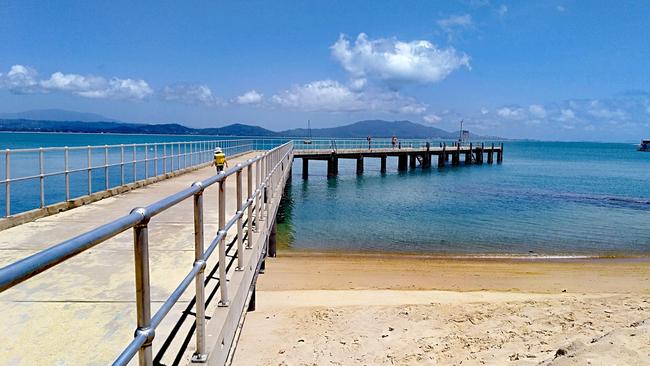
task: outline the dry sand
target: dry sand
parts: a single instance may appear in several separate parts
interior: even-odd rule
[[[567,260],[555,261],[448,259],[407,256],[346,256],[330,254],[280,252],[280,257],[267,261],[267,273],[258,280],[257,310],[247,315],[233,365],[588,365],[650,365],[650,261],[646,259],[622,260]]]

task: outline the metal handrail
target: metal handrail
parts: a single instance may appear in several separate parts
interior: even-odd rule
[[[4,178],[0,180],[0,184],[5,185],[5,204],[4,217],[12,216],[11,205],[12,197],[11,193],[12,183],[39,180],[39,208],[44,208],[46,204],[45,196],[46,192],[45,178],[60,176],[64,177],[65,202],[81,197],[71,197],[70,188],[70,176],[75,173],[86,172],[86,188],[85,193],[89,195],[93,193],[93,171],[103,170],[104,180],[104,190],[127,184],[126,173],[127,167],[132,167],[130,183],[201,165],[211,160],[213,150],[218,146],[223,148],[227,154],[240,153],[254,150],[257,144],[255,140],[249,139],[238,139],[234,140],[212,140],[148,143],[108,145],[33,148],[23,149],[7,149],[3,151],[5,170]],[[38,153],[38,172],[27,175],[12,177],[11,161],[14,156]],[[63,168],[55,171],[45,171],[45,159],[46,153],[62,153],[56,163]],[[79,155],[77,161],[85,160],[85,166],[78,168],[70,168],[70,152],[86,152],[85,157]],[[111,185],[110,171],[119,166],[119,181]],[[115,156],[119,155],[119,162],[110,162],[109,155]],[[101,162],[93,162],[93,157],[98,158],[96,154],[102,152]],[[144,165],[144,172],[138,172],[138,165]],[[125,151],[131,155],[131,159],[125,159]],[[153,164],[153,172],[149,171]]]
[[[153,365],[151,344],[154,338],[156,328],[194,279],[196,286],[196,335],[197,345],[194,360],[205,361],[207,354],[205,342],[205,311],[204,272],[207,261],[214,251],[218,249],[219,285],[221,293],[220,306],[228,306],[229,302],[225,265],[226,260],[225,241],[227,233],[233,226],[237,225],[238,267],[243,267],[243,245],[242,230],[244,211],[247,211],[248,249],[252,241],[254,217],[257,225],[262,218],[263,205],[268,218],[269,194],[272,198],[282,178],[290,168],[294,142],[290,141],[265,153],[192,185],[185,189],[147,206],[133,209],[129,214],[68,240],[6,266],[0,269],[0,293],[133,227],[136,270],[136,288],[137,326],[134,338],[115,361],[113,365],[126,365],[138,352],[140,365]],[[148,223],[154,216],[193,196],[194,208],[195,260],[192,268],[156,313],[152,317],[149,277]],[[218,182],[219,189],[219,231],[206,250],[204,249],[203,212],[203,191]],[[226,223],[225,210],[225,180],[233,174],[237,179],[237,211]],[[248,179],[247,200],[242,200],[243,185],[241,176],[243,169],[247,169]],[[256,183],[252,178],[253,167],[256,168]]]

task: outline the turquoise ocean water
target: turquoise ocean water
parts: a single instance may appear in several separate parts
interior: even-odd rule
[[[307,182],[301,179],[301,164],[294,164],[293,182],[289,189],[286,215],[280,229],[284,243],[294,249],[409,252],[439,255],[469,255],[631,256],[650,255],[650,153],[637,152],[631,144],[541,142],[505,142],[504,164],[421,169],[398,173],[396,160],[389,159],[387,174],[379,173],[379,159],[366,159],[364,175],[356,177],[354,161],[341,159],[340,177],[327,180],[325,162],[310,162],[310,176]]]
[[[514,142],[505,142],[504,164],[421,169],[398,173],[396,158],[388,158],[388,173],[379,173],[379,159],[366,158],[364,175],[357,177],[353,160],[340,159],[340,176],[327,180],[325,162],[310,161],[310,178],[302,181],[300,160],[294,165],[292,183],[288,188],[279,233],[284,245],[298,250],[380,251],[451,255],[553,255],[623,256],[650,255],[650,153],[638,153],[632,144],[538,142]],[[28,134],[0,133],[0,149],[57,146],[75,146],[217,139],[209,136],[175,136],[84,134]],[[22,200],[13,197],[12,206],[16,210],[33,208],[38,199]],[[52,202],[60,201],[60,190],[45,195]],[[103,178],[98,171],[93,178],[99,180],[94,186],[101,190]],[[23,192],[34,190],[37,186],[24,185]],[[20,186],[12,187],[12,194],[20,194]]]

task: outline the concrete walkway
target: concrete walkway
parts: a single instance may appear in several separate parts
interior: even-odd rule
[[[104,365],[112,362],[132,339],[136,324],[133,246],[133,233],[129,230],[19,285],[0,294],[0,365]],[[0,263],[1,267],[129,213],[132,208],[147,205],[189,186],[192,182],[205,179],[215,172],[211,166],[132,191],[0,232]],[[188,199],[154,218],[149,225],[152,313],[156,311],[191,268],[194,260],[193,217],[192,200]],[[154,341],[154,356],[162,364],[186,363],[195,345],[187,335],[194,320],[193,312],[185,311],[194,293],[192,285],[160,326]],[[218,188],[215,184],[204,193],[204,215],[206,243],[210,242],[217,232]],[[233,176],[226,183],[226,216],[231,217],[235,212],[235,181]],[[205,314],[210,315],[218,300],[218,293],[211,300]],[[252,153],[232,160],[230,164],[241,162],[256,155]],[[216,252],[208,264],[206,276],[216,263],[217,257]],[[217,279],[205,289],[208,299]],[[242,179],[246,186],[246,169]],[[165,339],[171,339],[166,346]]]

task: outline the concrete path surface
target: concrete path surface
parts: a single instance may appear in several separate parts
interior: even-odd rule
[[[112,362],[132,339],[136,324],[133,242],[133,231],[129,230],[23,283],[0,294],[0,365],[104,365]],[[4,266],[129,213],[132,208],[147,205],[185,188],[195,181],[202,180],[214,174],[214,167],[205,168],[90,204],[9,229],[0,232],[0,267]],[[189,271],[194,261],[193,214],[191,198],[153,218],[149,226],[152,309],[153,314]],[[185,363],[194,348],[189,329],[194,321],[193,309],[187,309],[194,292],[191,285],[158,329],[154,343],[154,356],[162,364]],[[206,243],[210,242],[217,232],[218,188],[215,184],[204,192],[204,215]],[[228,179],[226,186],[226,217],[231,217],[236,211],[235,193],[236,185],[234,177]],[[206,314],[210,315],[218,300],[218,294],[211,295],[218,280],[214,279],[206,289],[206,296],[210,301]],[[231,166],[254,156],[251,152],[230,161]],[[206,274],[216,265],[217,257],[216,252],[208,263]],[[246,169],[242,179],[246,188]]]

